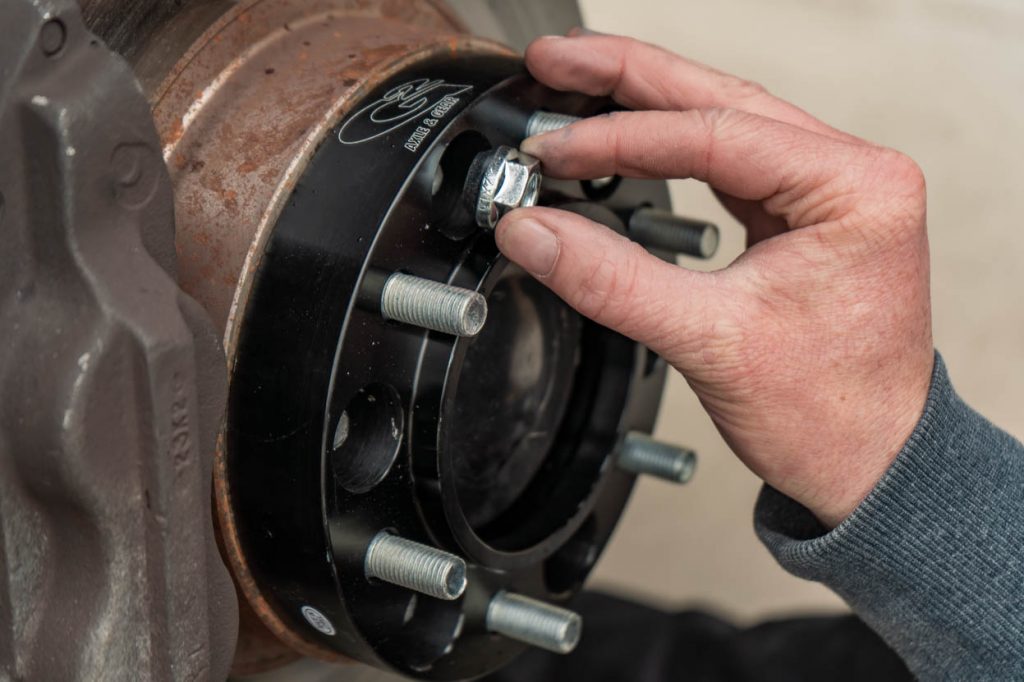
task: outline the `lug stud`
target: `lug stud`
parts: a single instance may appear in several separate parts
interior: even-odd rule
[[[719,228],[712,223],[684,218],[667,211],[644,207],[636,210],[630,215],[627,224],[628,233],[631,238],[645,246],[674,252],[705,259],[711,258],[717,250],[719,243]]]
[[[482,328],[487,318],[487,301],[479,292],[401,273],[395,273],[389,276],[383,287],[380,302],[381,313],[385,318],[456,336],[467,337],[475,336]]]
[[[570,653],[578,644],[582,628],[582,620],[578,613],[521,595],[502,591],[494,595],[489,603],[486,615],[486,626],[489,631],[497,633],[518,641],[561,654]]]
[[[620,468],[633,473],[651,475],[675,483],[686,483],[692,478],[696,465],[696,456],[693,451],[657,441],[643,434],[631,431],[624,440],[617,456],[617,463]]]
[[[466,587],[466,565],[463,559],[447,552],[381,531],[369,544],[364,561],[364,571],[367,578],[374,578],[443,600],[451,601],[460,598]]]

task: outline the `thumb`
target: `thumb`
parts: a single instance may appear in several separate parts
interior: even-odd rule
[[[634,242],[606,227],[577,214],[550,208],[535,207],[516,210],[505,216],[497,226],[496,241],[505,256],[522,267],[583,315],[647,346],[681,369],[690,364],[685,356],[699,352],[706,311],[714,291],[710,280],[715,274],[689,271],[659,259]]]

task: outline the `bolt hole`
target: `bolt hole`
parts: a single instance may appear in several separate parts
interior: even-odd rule
[[[475,200],[475,192],[471,200],[467,200],[470,190],[466,186],[470,169],[477,154],[490,148],[490,142],[481,134],[474,131],[466,131],[454,138],[446,147],[430,179],[431,201],[431,215],[430,224],[447,237],[454,240],[462,240],[476,232],[477,228],[471,205]]]
[[[349,492],[357,494],[366,492],[381,482],[389,472],[399,452],[404,426],[404,414],[398,392],[390,386],[382,384],[371,384],[358,391],[338,417],[333,436],[330,458],[336,484]]]
[[[53,19],[44,23],[40,31],[40,35],[39,44],[44,55],[48,57],[55,57],[61,52],[66,42],[66,29],[63,23],[57,19]]]

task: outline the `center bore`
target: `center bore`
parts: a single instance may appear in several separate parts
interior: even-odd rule
[[[495,533],[487,527],[515,504],[544,465],[565,415],[579,361],[580,317],[565,304],[517,266],[508,267],[488,297],[488,324],[467,350],[458,391],[451,410],[450,445],[453,451],[457,494],[469,525],[487,541]]]

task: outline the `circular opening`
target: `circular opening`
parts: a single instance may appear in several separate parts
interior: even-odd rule
[[[560,428],[573,387],[578,362],[581,319],[559,299],[517,266],[508,266],[488,296],[488,323],[467,349],[452,409],[448,443],[452,456],[456,494],[469,525],[482,537],[487,537],[487,526],[514,505],[542,468]]]
[[[401,444],[404,425],[404,414],[397,391],[393,387],[383,384],[371,384],[358,391],[338,417],[334,432],[330,456],[335,482],[350,493],[364,493],[382,481],[395,461]]]
[[[442,233],[452,239],[461,240],[474,233],[477,228],[474,215],[467,201],[466,183],[474,160],[479,153],[486,150],[491,146],[486,137],[476,131],[466,131],[455,137],[445,149],[430,180],[431,200],[430,224],[437,227]]]

